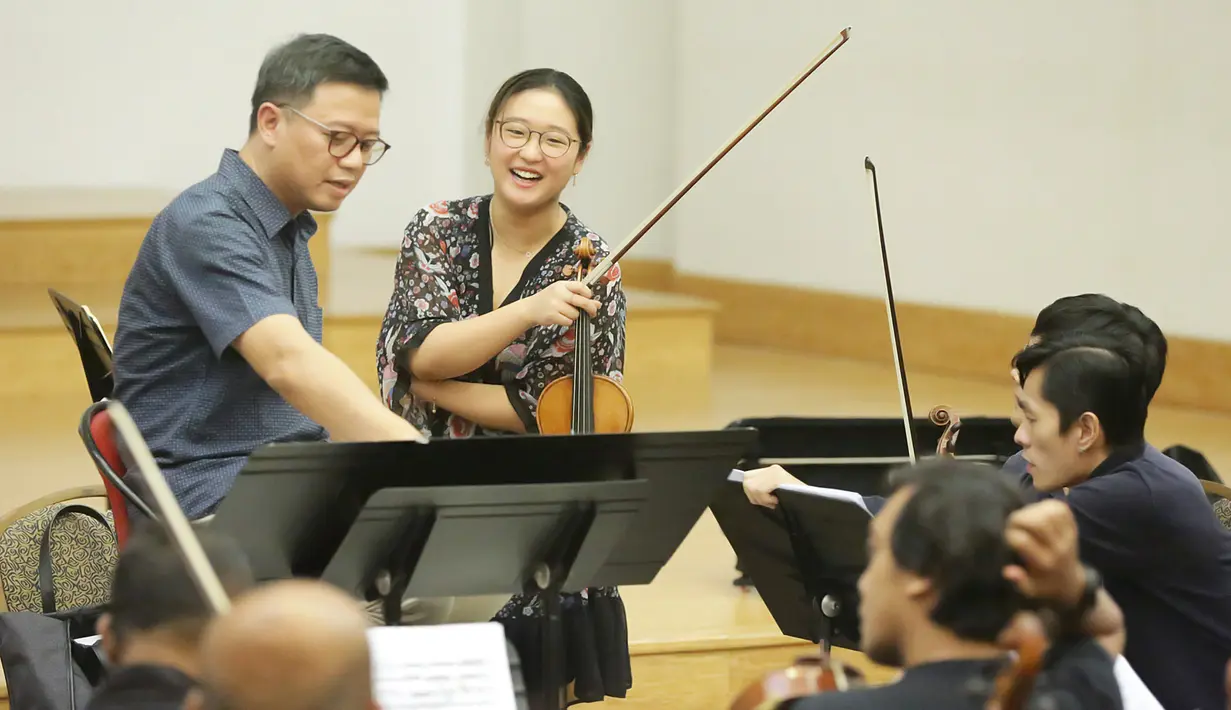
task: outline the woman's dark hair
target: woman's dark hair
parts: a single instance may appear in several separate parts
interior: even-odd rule
[[[490,135],[498,114],[506,102],[515,95],[526,91],[538,89],[550,89],[556,91],[564,100],[573,114],[576,122],[581,143],[580,154],[584,155],[590,147],[593,135],[593,112],[589,97],[579,83],[567,73],[549,68],[537,68],[523,71],[507,79],[492,99],[485,122],[486,134]]]
[[[891,471],[887,480],[892,491],[910,486],[915,489],[897,517],[891,536],[891,551],[898,566],[932,581],[938,599],[931,613],[931,620],[964,639],[993,642],[1025,602],[1017,587],[1002,576],[1005,565],[1020,563],[1004,535],[1009,516],[1027,503],[1023,495],[1004,474],[989,465],[947,458],[927,460]]]

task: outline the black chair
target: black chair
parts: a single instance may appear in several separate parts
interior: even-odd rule
[[[62,293],[50,288],[48,293],[66,328],[74,340],[82,363],[83,369],[93,401],[98,402],[110,397],[114,386],[112,367],[113,350],[99,322],[87,306],[79,304]]]

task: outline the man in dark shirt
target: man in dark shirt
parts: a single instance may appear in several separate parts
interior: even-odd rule
[[[1066,500],[1078,523],[1082,557],[1102,573],[1108,590],[1123,610],[1128,636],[1125,657],[1158,701],[1169,710],[1220,710],[1227,705],[1223,680],[1231,649],[1231,535],[1217,519],[1196,476],[1182,465],[1145,444],[1143,432],[1154,380],[1146,364],[1150,356],[1137,340],[1108,341],[1097,335],[1066,335],[1027,346],[1013,361],[1024,383],[1017,396],[1022,419],[1016,435],[1033,487],[1043,496]]]
[[[248,140],[240,151],[224,150],[216,173],[182,192],[153,220],[125,285],[119,310],[114,356],[115,398],[125,404],[148,443],[185,513],[194,520],[212,514],[252,452],[267,443],[318,440],[424,440],[410,424],[387,409],[357,375],[321,345],[323,317],[318,301],[317,276],[307,246],[318,226],[309,211],[335,211],[388,146],[379,136],[380,107],[388,81],[370,56],[329,35],[303,35],[271,51],[262,63],[252,97]]]
[[[1039,312],[1029,338],[1031,344],[1069,334],[1089,334],[1102,336],[1110,340],[1124,342],[1139,342],[1143,346],[1147,404],[1151,401],[1161,383],[1166,366],[1168,343],[1160,328],[1138,308],[1115,300],[1105,295],[1090,293],[1059,298]],[[1007,460],[1001,470],[1017,478],[1025,490],[1032,490],[1032,485],[1022,453],[1018,452]],[[1021,384],[1019,374],[1015,368],[1010,371],[1016,390],[1020,392]],[[1021,411],[1015,406],[1013,417],[1014,423],[1020,423]]]
[[[1022,628],[1022,610],[1028,597],[1059,612],[1065,621],[1049,652],[1032,697],[1047,697],[1054,708],[1118,709],[1123,705],[1112,664],[1123,643],[1123,623],[1115,603],[1079,561],[1075,523],[1066,506],[1051,500],[1024,507],[1022,494],[989,466],[950,459],[934,459],[892,474],[897,489],[870,523],[868,539],[869,562],[859,581],[861,646],[871,661],[905,669],[901,678],[892,684],[867,689],[817,695],[792,703],[791,710],[828,710],[840,708],[947,710],[984,708],[996,674],[1005,665],[1007,635]]]
[[[108,674],[91,699],[87,710],[117,710],[133,707],[179,709],[200,672],[199,643],[213,615],[183,563],[178,547],[159,525],[139,524],[121,553],[115,571],[108,610],[99,620],[99,634],[108,665]],[[206,555],[229,595],[237,594],[253,586],[253,576],[244,553],[233,541],[208,530],[196,531]]]

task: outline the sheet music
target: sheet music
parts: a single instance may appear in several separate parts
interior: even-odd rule
[[[517,710],[504,632],[501,624],[491,622],[422,626],[375,627],[367,630],[371,650],[374,693],[382,710],[449,710],[470,708],[488,710]]]
[[[863,496],[857,492],[831,488],[794,484],[781,485],[778,490],[787,490],[827,498],[846,501],[856,505],[872,518],[873,514],[868,507]],[[743,483],[744,478],[744,472],[733,468],[728,477],[728,481]]]

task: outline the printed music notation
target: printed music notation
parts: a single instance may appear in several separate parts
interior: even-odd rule
[[[515,710],[515,700],[503,628],[497,623],[421,626],[377,627],[369,630],[368,636],[371,649],[374,692],[382,710],[461,710],[482,708],[486,710]]]

